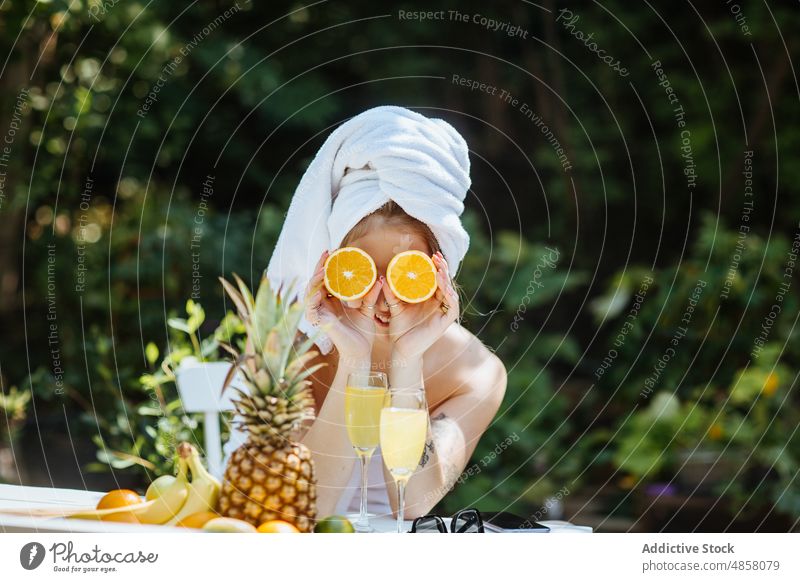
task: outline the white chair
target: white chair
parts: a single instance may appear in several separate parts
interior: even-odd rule
[[[221,394],[223,384],[231,365],[227,362],[200,362],[193,358],[185,358],[176,372],[178,389],[184,410],[189,413],[202,413],[204,417],[204,447],[209,472],[217,478],[221,478],[224,470],[220,426],[220,413],[234,409],[230,398],[235,392],[232,387],[244,388],[240,375],[236,375],[225,393]]]

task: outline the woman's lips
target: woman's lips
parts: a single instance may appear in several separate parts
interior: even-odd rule
[[[382,326],[383,327],[388,327],[390,322],[382,320],[377,314],[375,316],[374,314],[374,319],[378,325]]]

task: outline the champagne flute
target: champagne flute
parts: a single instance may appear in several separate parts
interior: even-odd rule
[[[361,492],[359,516],[355,526],[356,531],[361,532],[373,531],[369,524],[367,508],[368,468],[370,460],[380,441],[379,431],[381,411],[387,394],[387,378],[384,373],[363,371],[349,374],[345,390],[345,422],[349,439],[360,461],[361,469]]]
[[[397,532],[401,533],[403,529],[406,485],[418,466],[424,449],[429,420],[424,388],[415,388],[391,389],[380,417],[380,444],[384,461],[396,484],[398,504],[397,519]]]

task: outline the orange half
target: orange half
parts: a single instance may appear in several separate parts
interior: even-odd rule
[[[412,250],[400,253],[393,257],[387,268],[386,278],[390,288],[397,298],[409,303],[419,303],[431,298],[437,289],[436,268],[431,258],[421,251]]]
[[[324,284],[328,291],[333,295],[343,301],[350,301],[358,299],[367,294],[374,284],[377,278],[377,270],[373,259],[364,251],[355,247],[343,247],[330,254],[324,265]]]

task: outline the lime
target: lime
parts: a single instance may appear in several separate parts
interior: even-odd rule
[[[354,533],[354,528],[351,522],[346,517],[335,515],[324,518],[318,521],[314,528],[314,533]]]

